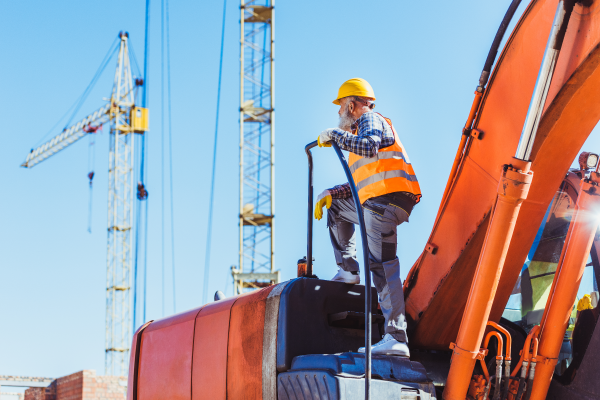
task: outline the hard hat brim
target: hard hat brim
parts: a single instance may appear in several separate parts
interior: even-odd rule
[[[332,103],[336,105],[340,105],[340,100],[344,97],[340,98],[339,98],[333,101]],[[372,101],[373,101],[377,100],[373,97],[362,96],[360,97],[365,97],[371,100]],[[349,97],[351,96],[347,96],[345,97]]]

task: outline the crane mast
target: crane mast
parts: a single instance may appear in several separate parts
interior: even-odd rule
[[[133,199],[134,177],[134,127],[131,120],[135,117],[134,89],[128,49],[127,34],[121,34],[121,43],[111,99],[111,117],[108,190],[108,227],[107,262],[106,319],[106,354],[105,365],[106,373],[110,375],[126,375],[129,357],[129,345],[131,334],[131,280],[132,252],[132,236],[134,197]]]
[[[239,267],[232,267],[232,274],[235,294],[280,282],[280,272],[274,270],[274,149],[275,140],[274,119],[274,0],[261,0],[245,2],[241,0],[240,109],[240,191],[239,234]]]
[[[131,310],[132,231],[133,223],[134,193],[134,133],[144,134],[148,129],[148,109],[135,106],[136,88],[144,82],[140,80],[134,83],[129,55],[128,32],[121,32],[117,63],[111,96],[107,104],[37,148],[31,150],[22,167],[30,168],[34,166],[93,132],[103,124],[110,123],[110,135],[108,197],[106,304],[105,373],[109,375],[127,375],[128,369],[132,319]]]

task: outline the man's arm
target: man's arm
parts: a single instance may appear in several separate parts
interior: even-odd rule
[[[332,197],[332,199],[343,199],[351,197],[351,190],[349,184],[350,183],[346,183],[341,185],[337,185],[332,188],[328,189]]]
[[[394,143],[394,137],[389,128],[389,134],[383,134],[386,130],[384,127],[385,121],[377,113],[369,112],[364,114],[356,121],[357,125],[357,135],[335,128],[330,136],[334,139],[341,149],[346,150],[363,157],[370,158],[376,155],[380,147],[386,147]]]

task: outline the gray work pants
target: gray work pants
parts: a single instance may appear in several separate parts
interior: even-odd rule
[[[377,197],[367,200],[363,205],[366,230],[368,239],[370,266],[375,287],[377,291],[380,306],[385,318],[385,333],[389,333],[398,341],[408,342],[406,331],[407,326],[399,260],[396,255],[397,241],[397,226],[409,220],[407,212],[396,206],[382,201],[378,202]],[[334,199],[328,213],[327,222],[337,264],[345,271],[359,271],[359,264],[356,257],[355,234],[355,225],[359,225],[355,205],[352,198],[346,199]]]

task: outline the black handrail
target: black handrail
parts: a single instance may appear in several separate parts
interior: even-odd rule
[[[308,205],[307,248],[307,254],[306,258],[307,266],[307,270],[306,272],[307,276],[312,276],[313,272],[312,261],[313,263],[312,249],[313,221],[312,217],[313,203],[313,162],[312,155],[310,150],[318,145],[318,140],[310,143],[305,146],[305,151],[307,155],[308,159],[309,174],[308,177]]]
[[[372,327],[371,323],[372,315],[371,278],[369,260],[369,251],[363,211],[356,186],[345,158],[337,143],[332,141],[331,143],[341,163],[349,183],[358,218],[363,248],[363,262],[365,274],[365,400],[370,400],[371,372],[371,349]],[[306,145],[305,150],[308,157],[309,170],[308,189],[308,214],[307,275],[312,275],[312,232],[313,224],[312,220],[313,204],[313,162],[310,150],[318,145],[317,140]]]

